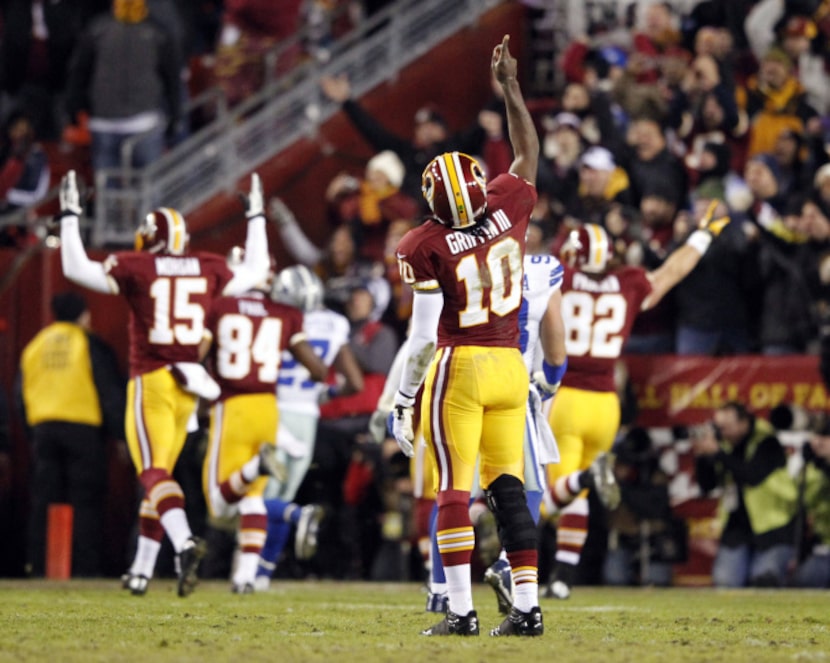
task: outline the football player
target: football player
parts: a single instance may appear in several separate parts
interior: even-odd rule
[[[267,539],[261,552],[254,585],[258,591],[267,589],[278,560],[289,536],[292,523],[296,524],[295,558],[308,559],[315,553],[317,532],[323,513],[319,505],[307,505],[298,512],[291,505],[312,461],[321,403],[333,397],[360,392],[363,388],[363,375],[348,343],[350,328],[348,320],[342,315],[323,307],[324,285],[318,276],[303,264],[282,269],[274,280],[271,296],[274,300],[304,311],[303,328],[309,342],[327,369],[334,367],[343,384],[328,385],[312,380],[307,368],[289,353],[284,353],[277,386],[277,397],[280,413],[277,456],[286,469],[285,480],[270,479],[266,488],[265,503],[268,513]]]
[[[60,180],[60,229],[62,269],[67,279],[97,292],[123,296],[130,307],[129,332],[130,377],[126,413],[126,433],[128,448],[145,494],[139,510],[139,540],[135,559],[122,584],[135,595],[145,594],[165,532],[176,551],[179,596],[188,596],[196,585],[199,562],[206,552],[204,542],[193,535],[184,510],[184,492],[171,474],[185,442],[187,424],[201,396],[210,400],[219,396],[219,388],[199,362],[207,312],[213,300],[221,294],[241,294],[265,279],[269,264],[261,184],[258,175],[253,174],[246,206],[247,228],[245,262],[233,273],[222,255],[190,251],[185,217],[172,208],[159,208],[149,213],[135,234],[135,250],[114,252],[102,262],[89,259],[79,232],[79,219],[82,209],[74,171],[70,171]]]
[[[326,378],[327,368],[306,337],[302,310],[270,299],[271,284],[274,274],[270,272],[267,279],[242,295],[218,297],[214,302],[207,316],[205,346],[210,348],[208,356],[212,371],[221,389],[221,395],[211,408],[208,450],[204,461],[203,482],[211,516],[228,519],[239,515],[238,532],[239,555],[233,571],[232,592],[243,594],[253,593],[260,552],[266,539],[268,517],[263,496],[268,476],[285,480],[285,466],[277,460],[275,441],[281,414],[277,404],[276,388],[284,351],[305,368],[309,380],[319,384]],[[302,509],[292,504],[282,509],[301,521],[313,520],[316,507],[310,504]],[[232,269],[240,265],[239,252],[231,252]]]
[[[654,306],[695,267],[713,240],[730,220],[728,216],[717,216],[723,209],[718,201],[712,201],[694,233],[653,272],[632,266],[610,267],[612,248],[607,232],[599,225],[587,224],[572,231],[562,248],[562,257],[565,268],[562,290],[562,306],[569,366],[550,411],[550,422],[560,453],[560,463],[548,465],[548,480],[552,502],[558,512],[556,566],[553,580],[545,594],[560,599],[568,598],[587,533],[589,511],[587,490],[594,488],[605,507],[615,508],[619,501],[619,489],[614,480],[611,460],[608,455],[620,425],[620,405],[614,381],[614,366],[630,333],[637,314]]]
[[[491,71],[503,89],[514,159],[508,173],[497,176],[488,186],[478,161],[458,151],[439,155],[424,169],[422,190],[434,216],[406,234],[396,250],[402,279],[414,289],[413,313],[405,363],[393,411],[393,434],[405,455],[414,455],[413,407],[422,384],[421,426],[438,467],[437,501],[438,505],[437,541],[447,580],[449,605],[445,619],[422,632],[426,635],[478,635],[479,625],[472,598],[470,558],[476,542],[468,508],[478,457],[481,482],[501,530],[503,542],[513,569],[514,604],[507,617],[490,635],[542,635],[543,623],[538,601],[537,539],[535,526],[524,495],[522,445],[529,379],[519,348],[519,314],[522,301],[522,262],[529,217],[537,198],[534,185],[540,142],[517,81],[517,63],[508,50],[509,35],[492,50]]]
[[[526,255],[524,259],[523,298],[520,319],[520,344],[526,368],[532,377],[528,401],[525,434],[524,472],[526,497],[534,522],[538,523],[543,499],[547,486],[545,466],[559,461],[559,453],[541,404],[556,393],[568,366],[565,342],[565,330],[561,312],[563,267],[555,257],[550,255]],[[512,603],[512,577],[510,564],[503,550],[500,557],[486,569],[484,579],[495,590],[500,612],[509,614]]]

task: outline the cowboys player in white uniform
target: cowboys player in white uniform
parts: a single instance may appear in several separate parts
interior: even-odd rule
[[[282,270],[274,280],[271,293],[272,299],[304,310],[304,329],[308,341],[327,367],[334,366],[343,384],[330,385],[312,381],[305,367],[288,354],[283,357],[277,386],[280,420],[277,438],[277,457],[286,466],[287,476],[286,481],[270,480],[264,496],[269,507],[269,521],[267,538],[261,554],[255,585],[257,592],[266,589],[290,533],[289,515],[274,517],[273,505],[283,502],[290,506],[309,468],[313,455],[321,403],[335,396],[359,392],[363,389],[363,375],[348,345],[350,325],[344,316],[323,307],[324,284],[307,266],[297,265]],[[317,505],[307,505],[297,523],[295,554],[298,559],[308,559],[314,554],[316,547],[316,531],[323,515],[322,508]]]
[[[544,465],[559,461],[558,450],[545,414],[542,410],[542,401],[553,396],[566,369],[565,331],[561,313],[561,288],[564,270],[558,259],[551,255],[541,254],[524,256],[523,299],[520,314],[520,343],[525,364],[532,378],[529,395],[525,433],[525,461],[524,476],[526,497],[533,519],[538,523],[541,504],[547,487]],[[512,603],[512,579],[510,566],[503,551],[501,555],[485,572],[485,581],[492,586],[497,596],[500,611],[507,614]]]

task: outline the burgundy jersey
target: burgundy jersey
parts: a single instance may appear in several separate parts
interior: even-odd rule
[[[471,228],[457,231],[434,220],[428,221],[407,233],[396,248],[402,280],[419,292],[442,291],[444,300],[438,330],[438,347],[469,345],[519,347],[519,313],[522,299],[523,256],[525,248],[525,235],[530,215],[537,198],[535,188],[519,177],[505,173],[495,178],[487,187],[487,217]]]
[[[565,327],[568,368],[562,381],[563,386],[593,391],[615,391],[614,367],[630,334],[635,319],[652,287],[645,270],[637,267],[623,267],[598,278],[565,266],[562,288],[562,315]]]
[[[214,341],[211,352],[213,374],[222,391],[221,400],[243,394],[272,393],[276,396],[276,384],[283,351],[305,338],[303,327],[303,313],[297,308],[274,302],[262,292],[253,291],[241,296],[224,296],[215,300],[207,318],[207,327],[212,334]]]
[[[143,374],[174,362],[198,362],[198,347],[204,335],[206,314],[212,303],[232,277],[224,257],[209,253],[196,252],[182,256],[160,255],[138,252],[119,252],[109,256],[105,262],[106,271],[117,283],[130,308],[129,331],[129,356],[131,377]]]

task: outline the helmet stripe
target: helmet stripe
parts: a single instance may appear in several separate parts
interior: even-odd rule
[[[595,224],[587,224],[587,229],[590,235],[589,260],[591,267],[596,270],[600,270],[603,268],[605,244],[603,236],[604,230],[599,226]]]
[[[454,214],[462,226],[469,225],[471,221],[472,207],[466,185],[466,179],[463,175],[462,167],[458,152],[453,152],[448,155],[451,158],[453,167],[452,169],[453,175],[452,190],[454,197]]]
[[[171,212],[170,216],[172,224],[171,226],[170,247],[170,252],[176,254],[181,254],[184,250],[185,233],[183,220],[180,214],[175,210],[170,210]]]

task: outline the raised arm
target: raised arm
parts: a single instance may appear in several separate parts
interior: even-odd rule
[[[648,277],[652,285],[652,291],[643,303],[642,310],[646,310],[655,306],[670,290],[693,270],[707,250],[713,239],[718,236],[723,229],[730,221],[730,217],[725,215],[725,208],[720,200],[713,200],[698,224],[698,229],[691,234],[684,245],[676,249],[659,268],[649,273]]]
[[[268,252],[268,241],[265,223],[263,194],[261,181],[259,175],[254,173],[251,178],[251,188],[249,194],[245,196],[246,208],[247,229],[244,258],[242,263],[234,270],[234,276],[223,289],[223,294],[230,295],[239,295],[266,281],[270,264],[270,258]]]
[[[495,77],[503,89],[507,116],[509,138],[514,152],[514,160],[508,171],[532,183],[535,183],[540,149],[538,134],[532,119],[524,101],[517,77],[517,62],[509,52],[509,35],[505,35],[502,42],[494,48],[491,66]]]
[[[66,278],[93,291],[109,294],[118,294],[119,288],[115,280],[108,275],[102,263],[89,259],[80,236],[79,219],[82,212],[75,171],[71,169],[61,180],[59,193],[60,209],[61,260],[63,273]]]

